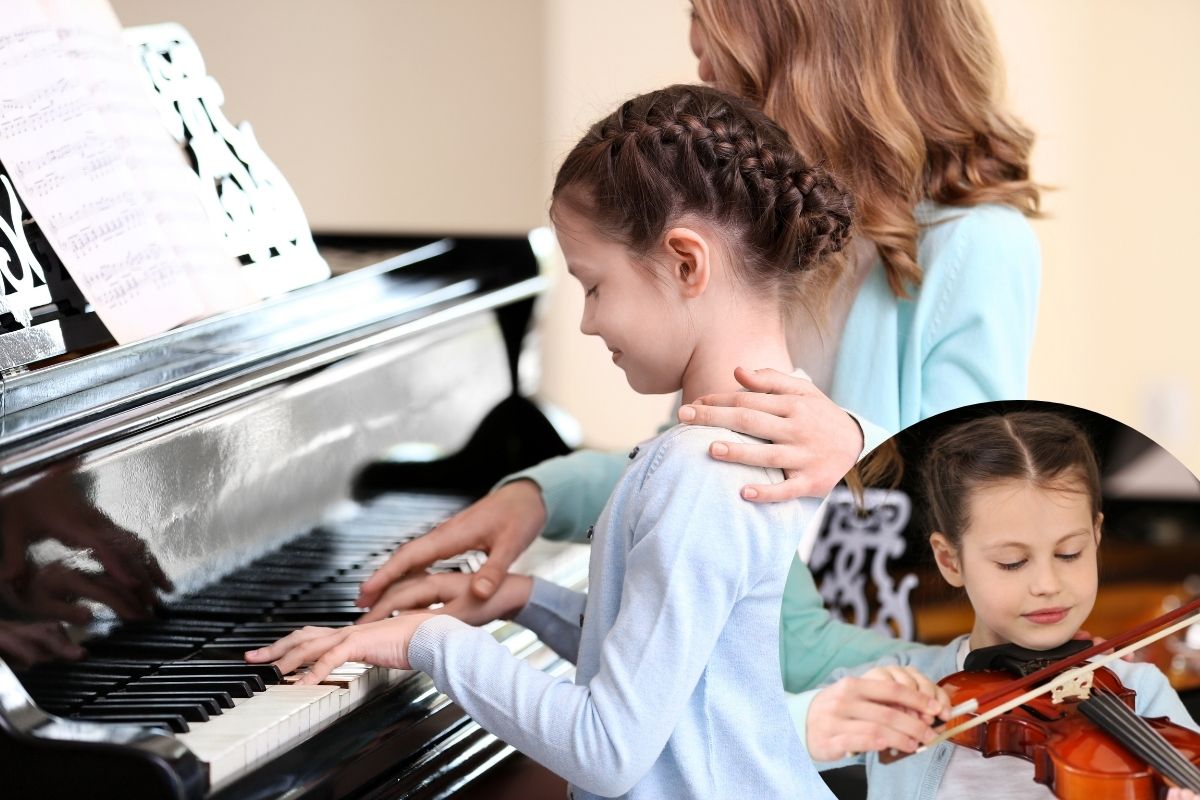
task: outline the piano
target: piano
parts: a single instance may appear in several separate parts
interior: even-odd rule
[[[36,339],[56,343],[53,359],[30,349],[30,329],[0,334],[5,369],[0,374],[0,631],[11,642],[0,671],[0,796],[68,798],[442,798],[476,781],[515,752],[469,720],[423,674],[348,664],[319,687],[294,686],[271,666],[246,666],[240,654],[304,625],[351,625],[358,584],[401,543],[426,532],[510,471],[567,449],[535,407],[518,393],[518,361],[533,302],[545,283],[526,237],[373,238],[316,237],[324,255],[377,262],[273,299],[125,346],[103,346],[102,325],[83,324],[93,337],[73,354],[69,335]],[[538,542],[517,568],[575,587],[586,581],[586,546]],[[489,630],[512,652],[551,674],[568,675],[571,667],[519,626],[495,623]],[[47,622],[60,621],[87,652],[78,660],[56,657],[70,647]],[[468,552],[433,569],[476,570],[482,555]],[[73,322],[45,312],[35,326],[66,329]]]

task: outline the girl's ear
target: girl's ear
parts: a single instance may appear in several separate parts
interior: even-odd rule
[[[669,260],[671,283],[685,298],[699,297],[707,288],[711,274],[711,253],[707,240],[694,229],[679,227],[668,230],[664,237],[666,256]]]
[[[1099,546],[1102,534],[1102,526],[1104,515],[1098,512],[1095,517],[1093,526],[1094,534],[1094,540],[1096,545]]]
[[[938,567],[944,579],[953,587],[960,588],[964,585],[961,564],[957,551],[947,537],[939,532],[935,532],[930,535],[930,544]]]

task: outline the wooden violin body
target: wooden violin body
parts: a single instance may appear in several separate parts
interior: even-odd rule
[[[1061,800],[1159,800],[1175,782],[1120,740],[1121,738],[1106,731],[1084,713],[1081,705],[1092,700],[1066,699],[1056,702],[1044,694],[976,727],[953,736],[951,742],[977,750],[985,756],[1009,755],[1022,757],[1034,764],[1035,780],[1045,785]],[[1093,672],[1091,693],[1095,699],[1122,706],[1120,717],[1128,714],[1140,722],[1123,723],[1121,731],[1137,729],[1145,740],[1143,724],[1155,729],[1176,753],[1190,765],[1179,764],[1184,771],[1200,766],[1200,734],[1161,718],[1150,719],[1133,716],[1135,693],[1123,685],[1113,671],[1101,667]],[[940,681],[954,705],[999,689],[1013,682],[1013,674],[1002,670],[956,672]],[[946,721],[952,725],[966,720],[962,717]]]

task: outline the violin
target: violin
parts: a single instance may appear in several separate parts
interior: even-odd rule
[[[1025,664],[1009,657],[1008,669],[963,670],[939,681],[954,704],[941,734],[929,746],[945,740],[974,749],[989,757],[1000,755],[1020,756],[1034,764],[1034,780],[1046,785],[1059,800],[1159,800],[1171,786],[1200,791],[1200,734],[1161,718],[1143,718],[1134,712],[1135,693],[1122,684],[1116,674],[1102,665],[1166,636],[1193,620],[1174,621],[1200,610],[1198,600],[1111,640],[1091,647],[1085,642],[1067,649],[1077,651],[1043,666],[1039,663]],[[1085,660],[1113,647],[1118,649],[1089,664]],[[1147,637],[1142,634],[1169,622],[1176,623]],[[896,761],[901,755],[880,753],[882,762]]]

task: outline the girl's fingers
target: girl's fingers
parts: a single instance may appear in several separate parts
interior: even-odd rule
[[[435,603],[443,603],[461,594],[469,580],[469,575],[423,575],[394,584],[386,590],[372,609],[357,620],[355,624],[362,624],[387,618],[395,611],[402,611],[416,609],[424,609]]]
[[[314,664],[329,651],[339,646],[346,637],[348,629],[340,629],[325,635],[300,644],[285,654],[274,662],[282,674],[286,675],[293,672],[304,664]]]
[[[313,685],[321,682],[335,669],[350,660],[354,660],[348,641],[343,640],[327,651],[312,663],[308,671],[297,683],[307,685]]]
[[[902,708],[902,713],[911,711],[916,714],[935,714],[944,709],[940,702],[911,686],[886,680],[863,677],[856,686],[858,696],[873,703]]]
[[[738,366],[734,373],[735,379],[749,391],[782,395],[788,394],[795,395],[803,395],[811,393],[815,390],[815,385],[809,380],[783,373],[773,369],[749,370]]]
[[[715,459],[758,467],[775,468],[783,470],[799,470],[802,452],[799,448],[787,445],[773,444],[755,444],[718,441],[709,445],[709,454]]]
[[[741,495],[743,499],[752,502],[779,502],[804,498],[822,499],[829,491],[830,487],[824,484],[815,483],[804,471],[779,483],[771,484],[748,484],[742,488]]]
[[[360,606],[373,607],[388,586],[411,572],[424,569],[436,561],[454,556],[472,548],[477,544],[478,537],[473,529],[462,524],[457,515],[425,535],[400,546],[383,565],[362,584],[358,600]]]
[[[245,655],[246,660],[251,663],[273,661],[297,646],[307,641],[333,632],[335,629],[321,627],[307,626],[289,634],[272,644],[256,650],[248,651]]]
[[[698,398],[688,405],[697,411],[699,407],[711,407],[746,408],[783,417],[790,416],[797,408],[797,399],[790,395],[778,395],[755,392],[733,392],[705,395]]]
[[[758,438],[774,441],[786,439],[789,428],[788,420],[770,413],[742,407],[734,407],[694,405],[685,407],[695,410],[694,418],[686,421],[691,424],[725,428]]]

